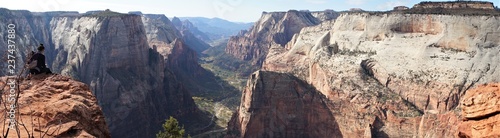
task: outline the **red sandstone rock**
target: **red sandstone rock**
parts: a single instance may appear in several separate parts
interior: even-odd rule
[[[283,12],[263,13],[261,18],[249,31],[242,35],[235,36],[230,38],[227,45],[225,52],[232,55],[237,58],[243,60],[251,61],[256,65],[260,66],[265,58],[269,49],[271,45],[279,45],[283,47],[290,41],[295,34],[299,33],[301,29],[305,27],[319,24],[321,20],[329,20],[335,17],[326,18],[320,13],[314,13],[299,11],[292,10],[287,12]]]
[[[21,93],[19,97],[18,111],[17,118],[18,124],[25,124],[32,136],[37,137],[44,135],[47,137],[96,137],[103,138],[110,137],[110,133],[105,121],[103,113],[97,102],[97,100],[90,90],[88,86],[83,83],[75,81],[68,77],[57,75],[48,76],[47,74],[41,76],[37,76],[30,80],[25,80],[20,83]],[[20,130],[20,137],[29,137],[23,126],[19,126]],[[18,137],[15,130],[10,130],[9,137]],[[4,86],[6,78],[4,77],[0,83],[0,86]],[[5,108],[1,105],[0,112],[5,112]]]
[[[458,136],[463,137],[472,137],[476,138],[483,137],[500,137],[500,84],[490,84],[486,85],[482,85],[474,89],[467,92],[464,97],[462,101],[462,115],[464,118],[464,122],[460,126],[459,132]]]

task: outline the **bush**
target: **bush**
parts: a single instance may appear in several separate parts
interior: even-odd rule
[[[180,127],[178,122],[174,117],[170,116],[170,118],[163,124],[163,128],[164,130],[156,134],[156,137],[159,138],[181,138],[185,135],[185,131],[184,127]]]

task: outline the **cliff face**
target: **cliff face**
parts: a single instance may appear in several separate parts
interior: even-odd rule
[[[164,15],[145,14],[143,15],[141,14],[146,33],[147,38],[148,40],[149,46],[159,52],[162,56],[166,58],[170,53],[172,48],[172,42],[176,39],[182,38],[182,37],[181,33],[177,30],[170,20]]]
[[[454,16],[432,15],[400,14],[370,15],[365,13],[357,14],[345,14],[341,15],[335,22],[325,22],[320,25],[303,29],[291,49],[287,50],[275,45],[265,61],[263,69],[272,71],[289,72],[294,74],[314,85],[327,96],[337,95],[334,90],[351,91],[362,93],[367,90],[351,89],[346,89],[349,85],[343,84],[352,80],[355,86],[358,82],[351,77],[365,74],[380,82],[372,85],[380,85],[389,89],[414,104],[420,111],[429,110],[448,111],[455,108],[464,92],[471,87],[477,84],[500,81],[496,76],[500,75],[498,64],[493,61],[498,60],[499,42],[497,38],[500,34],[498,18],[494,17],[474,16]],[[460,19],[462,23],[451,23]]]
[[[459,113],[454,111],[460,104],[466,91],[482,83],[499,82],[500,70],[498,61],[500,49],[498,16],[469,16],[406,14],[389,13],[385,14],[369,13],[344,13],[334,21],[325,21],[318,25],[303,28],[285,47],[279,44],[271,45],[262,69],[268,71],[290,74],[312,85],[333,104],[334,124],[338,123],[339,129],[343,137],[410,137],[414,136],[425,137],[456,137],[459,130],[458,126],[460,122]],[[251,114],[241,114],[242,107],[250,107],[257,103],[252,101],[266,101],[273,96],[263,98],[259,97],[245,102],[251,105],[242,105],[238,114],[239,118],[250,118],[247,124],[255,124],[267,122],[257,115]],[[250,127],[240,127],[235,129],[239,132],[250,132],[260,130]],[[282,118],[296,115],[292,113],[288,115],[282,115],[275,118]],[[271,112],[271,110],[264,108],[260,112]],[[294,105],[291,101],[283,105]],[[286,127],[279,132],[287,132]],[[271,91],[286,92],[278,89]],[[245,135],[246,138],[254,135]],[[250,90],[254,92],[262,90]]]
[[[259,71],[251,75],[246,87],[243,92],[241,100],[241,105],[229,123],[228,137],[321,137],[341,137],[342,133],[339,131],[339,127],[335,120],[331,105],[325,97],[305,82],[291,75],[263,71]]]
[[[46,25],[51,20],[41,17],[32,15],[29,11],[12,11],[4,8],[0,8],[0,31],[3,31],[0,35],[3,39],[0,40],[1,45],[0,50],[4,52],[1,53],[2,57],[7,57],[8,42],[7,38],[8,34],[7,30],[9,24],[13,24],[15,27],[15,38],[10,40],[15,41],[9,44],[14,44],[16,53],[14,54],[16,62],[16,72],[20,72],[21,68],[25,62],[25,58],[28,52],[32,50],[36,49],[39,43],[46,43],[50,42],[50,27]],[[0,76],[13,75],[8,73],[7,70],[0,70]],[[53,48],[47,48],[46,50],[47,54],[51,53],[53,50]],[[7,64],[0,64],[0,67],[7,69]],[[53,60],[53,57],[47,57],[50,64]]]
[[[280,45],[283,47],[290,41],[295,34],[299,33],[302,28],[319,24],[324,19],[331,19],[335,17],[329,14],[314,13],[315,16],[309,12],[296,11],[292,10],[287,12],[282,12],[264,13],[258,22],[247,32],[242,35],[231,37],[228,42],[225,52],[241,60],[251,61],[255,65],[260,66],[265,58],[271,45]]]
[[[160,24],[155,34],[146,32],[141,16],[110,13],[98,13],[84,16],[80,15],[75,16],[57,15],[49,16],[43,15],[33,15],[29,12],[11,11],[6,10],[2,15],[6,15],[3,19],[1,31],[5,32],[5,23],[11,22],[16,24],[19,38],[15,41],[24,45],[18,45],[19,57],[16,63],[20,65],[27,52],[25,49],[31,49],[40,43],[44,43],[47,48],[46,56],[49,66],[56,72],[76,78],[89,85],[96,96],[103,111],[113,137],[152,137],[159,131],[164,120],[170,116],[176,117],[182,124],[186,124],[186,128],[189,133],[193,132],[209,123],[210,120],[205,120],[199,112],[191,97],[188,89],[177,80],[176,73],[165,67],[168,63],[162,55],[169,56],[169,53],[158,53],[159,49],[151,49],[149,44],[159,43],[157,47],[168,49],[168,42],[176,40],[171,36],[179,33],[169,26]],[[192,54],[182,51],[174,54],[194,56]],[[0,43],[6,44],[5,40],[0,40]]]
[[[166,64],[162,57],[155,50],[149,49],[149,47],[141,16],[133,15],[123,15],[103,18],[101,17],[60,17],[54,18],[51,23],[54,28],[52,32],[54,41],[54,45],[57,50],[67,52],[60,52],[60,54],[68,54],[61,56],[61,61],[67,61],[64,65],[74,70],[78,77],[86,83],[91,85],[101,103],[113,136],[120,137],[153,136],[157,131],[163,120],[171,115],[177,117],[181,122],[186,123],[182,116],[196,115],[197,109],[190,97],[189,92],[181,85],[170,71],[165,68]],[[80,24],[85,25],[87,23],[89,28],[82,29]],[[73,36],[79,36],[84,38],[77,38],[75,43],[75,38],[70,38]],[[169,105],[168,107],[160,106],[165,104]],[[63,69],[62,74],[67,73]],[[95,31],[91,30],[95,27]]]
[[[417,4],[412,8],[423,9],[433,9],[437,8],[452,9],[477,9],[490,10],[494,10],[495,8],[493,3],[491,2],[485,2],[465,1],[457,1],[455,2],[422,2],[418,4]]]
[[[24,131],[24,127],[20,126],[20,134],[18,135],[15,130],[11,129],[8,133],[9,137],[29,137],[27,136],[41,137],[45,136],[50,137],[110,137],[110,132],[106,124],[103,113],[97,102],[97,100],[90,90],[88,86],[80,82],[75,81],[68,77],[57,75],[52,76],[39,76],[32,79],[19,82],[21,94],[19,95],[18,110],[16,115],[18,123],[23,123],[28,131]],[[10,86],[4,83],[9,82],[6,77],[1,78],[0,86],[6,86],[4,90],[9,90]],[[7,113],[10,108],[5,109],[3,105],[0,110]]]
[[[500,137],[500,128],[499,130],[500,122],[500,84],[486,84],[478,87],[472,90],[467,92],[464,97],[462,103],[462,116],[465,118],[463,122],[460,126],[459,137]]]

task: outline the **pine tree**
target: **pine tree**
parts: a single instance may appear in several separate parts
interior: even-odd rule
[[[159,138],[181,138],[184,136],[185,132],[185,131],[184,127],[180,127],[178,122],[174,117],[170,116],[170,118],[166,120],[167,121],[163,124],[163,128],[164,130],[156,134],[156,137]]]

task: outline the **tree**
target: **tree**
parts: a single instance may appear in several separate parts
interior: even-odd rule
[[[170,116],[170,118],[166,120],[166,121],[163,125],[163,131],[161,131],[158,133],[156,135],[157,138],[181,138],[185,135],[185,131],[184,127],[180,127],[178,122],[174,117]]]

